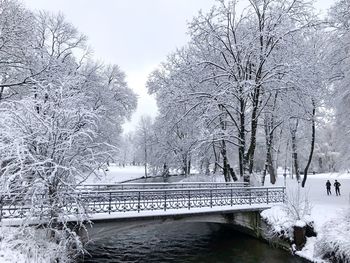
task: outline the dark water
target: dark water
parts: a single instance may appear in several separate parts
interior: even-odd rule
[[[115,232],[109,233],[109,237],[100,240],[94,244],[88,245],[88,250],[91,256],[86,256],[78,262],[98,263],[121,262],[176,262],[180,263],[187,262],[213,263],[217,262],[244,263],[293,263],[306,262],[298,258],[292,256],[287,252],[272,247],[260,241],[240,233],[225,225],[206,223],[188,223],[181,222],[177,223],[172,223],[156,225],[151,225]]]

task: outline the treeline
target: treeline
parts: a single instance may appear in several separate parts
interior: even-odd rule
[[[253,177],[263,184],[267,174],[271,183],[275,183],[277,167],[292,168],[297,179],[305,185],[308,173],[335,171],[347,168],[350,154],[348,130],[350,123],[347,117],[349,113],[349,91],[350,3],[344,0],[336,2],[325,18],[321,19],[309,1],[300,0],[266,1],[250,0],[247,7],[241,12],[237,12],[237,1],[219,1],[207,14],[199,13],[188,26],[190,41],[186,46],[174,52],[150,75],[147,85],[149,92],[156,96],[160,114],[153,123],[147,126],[147,134],[140,128],[138,133],[140,153],[145,152],[145,160],[153,169],[161,171],[164,166],[182,170],[183,174],[189,174],[191,167],[199,168],[204,173],[221,171],[227,181],[241,179],[251,181]]]

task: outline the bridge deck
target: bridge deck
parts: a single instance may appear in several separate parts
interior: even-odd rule
[[[179,184],[168,184],[160,188],[161,184],[156,188],[150,184],[138,184],[133,187],[130,184],[126,189],[120,190],[120,185],[116,186],[109,185],[101,187],[101,185],[82,188],[72,192],[63,193],[63,198],[64,203],[60,209],[65,218],[71,220],[75,220],[79,217],[78,210],[82,214],[86,214],[92,220],[144,217],[151,216],[165,216],[169,215],[235,211],[244,210],[260,210],[268,208],[275,204],[284,202],[285,198],[285,187],[249,187],[236,184],[210,184],[206,183],[200,184],[196,183],[195,188],[189,188],[194,184],[189,184],[184,188],[180,188]],[[47,195],[41,194],[35,198],[28,200],[22,196],[13,194],[9,195],[2,195],[0,206],[3,223],[12,221],[12,223],[30,216],[32,220],[48,220],[49,203]]]
[[[151,217],[167,217],[171,216],[184,215],[218,213],[226,213],[244,211],[261,211],[270,208],[277,203],[268,205],[255,204],[249,205],[245,204],[233,206],[226,206],[207,208],[203,208],[181,209],[170,209],[166,211],[159,210],[149,211],[141,211],[143,212],[132,211],[121,213],[118,212],[108,213],[93,214],[88,218],[93,222],[103,220],[131,219]],[[73,217],[69,220],[75,221],[77,220]]]

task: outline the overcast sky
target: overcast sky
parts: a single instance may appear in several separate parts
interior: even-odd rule
[[[131,123],[124,125],[126,131],[133,130],[140,116],[144,114],[155,116],[157,109],[155,100],[146,93],[145,83],[150,72],[155,69],[160,62],[164,60],[169,53],[182,46],[188,41],[187,30],[187,24],[200,10],[207,11],[214,4],[216,0],[23,0],[26,6],[34,11],[43,9],[54,12],[62,12],[70,22],[88,37],[90,46],[94,51],[94,57],[106,63],[118,64],[127,75],[128,85],[139,95],[138,108],[132,119]],[[318,0],[315,4],[323,13],[335,0]]]

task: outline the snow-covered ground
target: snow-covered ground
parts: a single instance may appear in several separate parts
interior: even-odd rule
[[[101,170],[98,175],[99,176],[94,176],[94,175],[88,178],[84,183],[85,184],[107,184],[118,183],[129,180],[141,178],[145,175],[144,172],[144,167],[142,166],[125,166],[125,167],[114,165],[116,164],[110,164],[107,171],[103,171]]]
[[[318,251],[321,245],[328,239],[335,242],[338,240],[344,240],[344,242],[337,242],[343,244],[345,249],[346,242],[350,243],[349,227],[344,226],[343,222],[347,216],[343,214],[350,208],[350,174],[346,173],[326,173],[322,174],[308,175],[308,179],[305,188],[300,187],[295,179],[293,180],[288,176],[286,180],[287,192],[293,193],[297,193],[299,187],[301,197],[307,196],[311,206],[310,220],[314,221],[314,228],[319,235],[316,237],[308,238],[307,242],[303,250],[297,253],[297,254],[315,262],[326,262],[321,259],[322,254]],[[283,212],[281,207],[277,207],[266,211],[262,215],[273,220],[275,225],[277,225],[285,223]],[[335,180],[338,180],[341,184],[340,191],[342,196],[335,196],[335,189],[333,185]],[[332,195],[327,196],[326,189],[326,181],[329,180],[332,184]],[[279,185],[284,185],[284,178],[280,174],[277,183]],[[329,230],[326,234],[327,228],[330,224],[334,226],[334,235]],[[350,257],[347,261],[343,262],[350,262]]]
[[[309,175],[306,183],[305,188],[300,188],[300,195],[307,195],[311,205],[312,206],[311,215],[314,220],[316,230],[319,230],[325,222],[337,216],[342,209],[349,208],[350,204],[350,174],[344,173],[345,174],[333,173],[327,173],[323,174],[314,174]],[[294,191],[298,186],[297,180],[287,177],[286,184],[288,191]],[[341,184],[340,191],[342,196],[336,196],[334,186],[334,180],[338,180]],[[332,184],[332,195],[328,196],[326,192],[326,181],[329,180]],[[284,178],[279,173],[279,177],[276,184],[279,185],[284,185]],[[270,185],[268,182],[264,185]]]
[[[325,242],[327,239],[334,243],[339,244],[350,251],[350,227],[345,224],[347,216],[346,211],[349,211],[350,203],[350,173],[337,173],[309,174],[305,187],[303,189],[298,182],[289,175],[284,179],[283,174],[283,170],[279,168],[277,181],[275,185],[280,186],[286,185],[288,194],[296,196],[298,193],[301,199],[307,198],[311,210],[310,215],[305,215],[303,220],[308,221],[313,221],[315,230],[318,234],[318,237],[308,238],[307,242],[302,251],[297,252],[297,254],[310,260],[316,262],[327,262],[321,259],[322,253],[320,253],[320,246],[330,245],[335,246]],[[283,207],[277,206],[263,212],[263,216],[270,219],[276,230],[285,230],[292,226],[301,222],[295,219],[291,219]],[[185,179],[186,182],[203,181],[220,182],[225,180],[222,175],[213,176],[195,175]],[[340,191],[342,196],[335,196],[334,180],[338,180],[341,184]],[[326,192],[326,181],[330,179],[332,195],[328,196]],[[268,175],[265,182],[265,186],[270,186]],[[296,210],[306,210],[305,206],[301,206]],[[334,234],[326,230],[331,228],[332,225]],[[349,260],[343,262],[350,262],[350,258]]]

